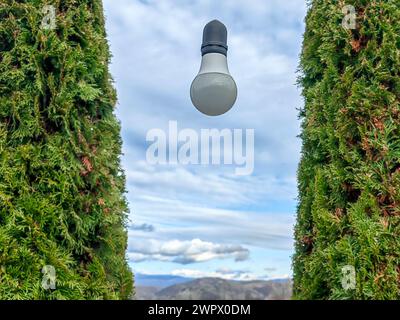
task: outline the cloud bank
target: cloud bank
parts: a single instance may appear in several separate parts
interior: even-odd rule
[[[229,245],[206,242],[199,239],[194,239],[190,241],[171,240],[173,241],[162,242],[154,240],[149,240],[138,243],[134,242],[130,245],[130,249],[127,256],[134,262],[151,261],[149,260],[169,261],[184,265],[189,264],[209,261],[215,259],[223,259],[232,258],[236,261],[246,261],[249,257],[249,250],[237,245]]]

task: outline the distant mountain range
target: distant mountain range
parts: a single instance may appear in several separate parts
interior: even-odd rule
[[[288,279],[284,279],[265,281],[234,281],[215,278],[211,278],[191,279],[182,277],[168,276],[154,276],[136,275],[136,299],[141,300],[287,300],[291,298],[292,288],[292,282]]]
[[[183,277],[170,275],[147,275],[138,273],[136,274],[135,275],[135,282],[136,286],[147,287],[153,287],[164,288],[170,286],[187,282],[194,280],[195,279]]]

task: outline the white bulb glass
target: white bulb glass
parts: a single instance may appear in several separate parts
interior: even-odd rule
[[[229,71],[228,66],[227,59],[225,55],[218,53],[208,53],[203,56],[200,71],[192,83],[190,92],[192,102],[197,109],[204,114],[210,116],[219,116],[229,111],[235,103],[237,98],[237,87],[235,82]]]

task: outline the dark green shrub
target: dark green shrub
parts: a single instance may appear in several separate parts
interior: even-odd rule
[[[0,5],[0,299],[124,299],[130,296],[132,289],[132,276],[125,258],[127,238],[125,227],[127,208],[124,196],[125,180],[119,159],[121,152],[120,126],[113,112],[116,101],[116,97],[108,70],[110,56],[106,38],[101,0],[27,0],[23,1],[1,0]],[[46,265],[54,266],[56,273],[56,290],[44,290],[42,268]],[[42,27],[44,5],[53,5],[56,9],[56,29],[49,30]]]
[[[310,2],[306,23],[301,64],[302,75],[300,81],[306,106],[301,110],[303,147],[302,158],[298,173],[299,195],[298,218],[295,232],[296,250],[293,262],[295,295],[296,299],[400,299],[400,77],[400,2],[396,0],[356,1],[315,0]],[[342,268],[347,265],[354,266],[356,273],[356,286],[354,290],[346,290],[342,285]],[[350,30],[342,26],[344,4],[356,7],[357,27]]]

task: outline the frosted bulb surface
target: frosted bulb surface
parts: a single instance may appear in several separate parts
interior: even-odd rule
[[[193,82],[191,88],[191,98],[194,105],[198,110],[204,114],[211,116],[216,116],[224,114],[232,108],[237,98],[237,88],[234,80],[229,74],[217,73],[204,73],[198,75]]]

